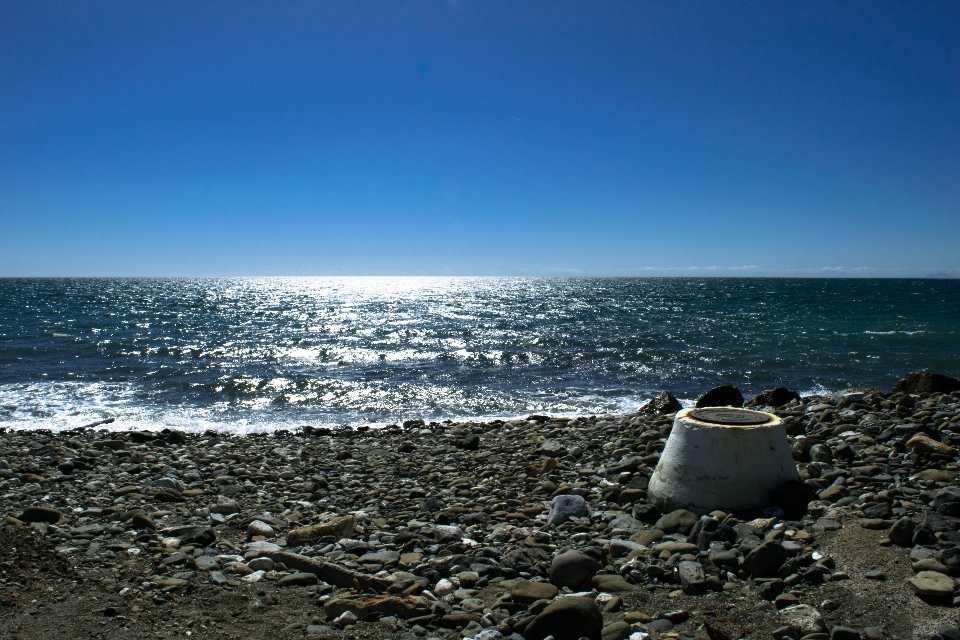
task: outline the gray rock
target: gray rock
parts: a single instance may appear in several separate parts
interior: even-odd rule
[[[689,533],[690,529],[699,521],[699,517],[687,510],[682,509],[678,509],[662,516],[655,524],[655,528],[663,531],[666,533],[672,533],[677,532],[685,534]]]
[[[564,456],[567,450],[565,446],[556,440],[545,440],[540,448],[541,453],[553,457],[559,457]]]
[[[559,587],[567,587],[576,588],[589,580],[601,567],[600,563],[588,556],[577,551],[571,550],[554,556],[549,572],[551,582]]]
[[[164,477],[153,481],[151,484],[152,487],[157,488],[172,489],[178,492],[182,492],[184,489],[184,485],[179,481],[173,478]]]
[[[830,632],[830,640],[860,640],[860,633],[856,630],[848,627],[838,626],[833,626]]]
[[[632,634],[632,626],[628,623],[620,621],[603,627],[601,634],[602,640],[624,640]]]
[[[566,522],[572,517],[584,517],[586,514],[586,501],[582,496],[574,495],[562,495],[554,497],[547,518],[547,526],[558,526]]]
[[[558,591],[557,587],[552,584],[544,582],[535,582],[524,580],[516,580],[511,588],[511,597],[515,602],[524,603],[531,603],[543,599],[552,599],[557,595]]]
[[[273,537],[275,533],[274,529],[268,524],[260,520],[254,520],[248,525],[247,530],[248,539],[256,536]]]
[[[947,576],[941,573],[932,571],[921,571],[907,581],[908,584],[918,595],[936,597],[944,597],[953,595],[955,588],[954,580]]]
[[[907,517],[902,517],[894,524],[889,533],[889,538],[893,544],[904,546],[910,545],[914,534],[915,525],[914,521]]]
[[[692,561],[681,561],[678,566],[678,572],[682,590],[686,595],[698,595],[706,591],[707,587],[703,568],[698,562]]]
[[[235,513],[240,513],[240,509],[238,504],[235,500],[225,497],[221,497],[219,501],[210,505],[209,509],[212,513],[216,513],[222,515],[231,515]]]
[[[825,631],[825,625],[823,619],[818,610],[811,606],[805,604],[801,604],[782,609],[779,613],[780,620],[784,624],[796,627],[802,635],[806,635]]]
[[[529,624],[524,631],[524,640],[542,640],[551,635],[557,640],[578,640],[583,637],[592,640],[602,640],[603,618],[599,607],[593,599],[580,597],[564,597],[552,603]]]
[[[787,561],[787,554],[781,543],[774,541],[769,541],[762,544],[749,553],[744,559],[743,566],[753,577],[766,578],[776,577],[778,569]]]
[[[361,564],[378,564],[385,565],[398,563],[401,556],[399,552],[391,550],[383,550],[371,553],[366,553],[356,561]]]
[[[319,580],[315,574],[306,572],[296,572],[296,573],[284,575],[277,582],[277,586],[305,586],[317,584]]]
[[[641,531],[643,528],[643,523],[626,514],[623,514],[618,516],[608,523],[608,526],[612,529],[617,529],[624,530],[632,534]]]
[[[643,545],[629,540],[615,539],[611,541],[609,552],[612,558],[616,559],[629,554],[631,551],[638,550],[643,550],[647,548]]]
[[[823,528],[826,531],[832,531],[841,529],[842,525],[838,522],[834,520],[827,518],[819,518],[816,522],[816,524]]]
[[[890,505],[882,502],[877,503],[871,503],[865,506],[861,509],[867,518],[886,519],[892,514]]]
[[[271,558],[263,556],[262,557],[258,557],[251,560],[246,564],[255,571],[263,570],[264,571],[270,571],[274,569],[275,563]]]
[[[194,559],[194,566],[199,571],[218,571],[220,567],[216,560],[212,556],[202,555]]]
[[[609,593],[633,591],[637,591],[638,587],[627,582],[622,576],[614,574],[604,574],[600,575],[595,575],[591,580],[591,585],[599,591]]]
[[[809,451],[809,456],[812,462],[832,463],[833,459],[833,455],[830,449],[827,445],[820,443],[812,445]]]
[[[659,618],[645,624],[648,630],[663,633],[670,632],[675,626],[673,622],[665,618]]]

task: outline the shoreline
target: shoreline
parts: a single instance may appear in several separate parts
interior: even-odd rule
[[[405,424],[376,429],[316,429],[244,435],[176,432],[7,430],[0,432],[0,544],[0,633],[6,637],[177,637],[458,638],[537,637],[574,594],[586,620],[599,615],[604,640],[632,637],[765,638],[789,624],[857,628],[863,637],[927,637],[942,625],[956,625],[952,576],[960,574],[960,456],[960,393],[868,391],[806,398],[768,409],[782,417],[809,498],[799,510],[783,512],[783,506],[713,514],[730,537],[708,544],[689,535],[697,516],[659,511],[647,502],[646,484],[670,431],[675,409],[668,400],[631,415],[567,418],[536,415],[509,421]],[[950,596],[919,596],[910,583],[929,571],[950,582]],[[746,559],[761,547],[785,554],[771,572]],[[557,504],[566,501],[583,506],[564,522],[556,522]]]

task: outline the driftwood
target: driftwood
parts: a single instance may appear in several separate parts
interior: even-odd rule
[[[385,592],[390,584],[386,581],[370,576],[355,572],[337,565],[294,553],[280,551],[269,553],[268,556],[275,562],[281,562],[289,568],[316,574],[321,581],[343,588],[351,588],[359,590],[370,589],[378,593]]]

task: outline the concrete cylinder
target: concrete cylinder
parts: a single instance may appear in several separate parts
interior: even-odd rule
[[[799,477],[782,421],[774,415],[765,412],[730,408],[690,408],[677,413],[672,431],[648,485],[648,495],[651,502],[664,509],[683,508],[703,514],[716,509],[733,509],[770,505],[770,493],[785,482],[798,481]]]

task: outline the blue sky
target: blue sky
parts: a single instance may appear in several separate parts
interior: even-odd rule
[[[147,275],[700,275],[875,276],[960,275],[960,4],[953,2],[549,2],[442,0],[427,2],[107,2],[0,1],[0,276]]]

